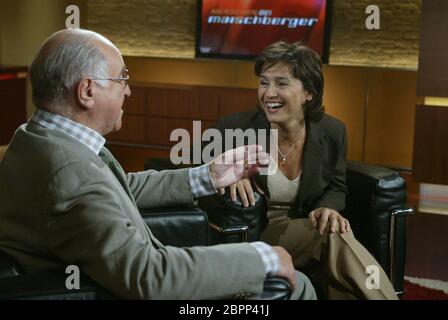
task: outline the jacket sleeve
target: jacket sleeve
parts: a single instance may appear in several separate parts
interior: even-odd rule
[[[191,205],[195,204],[191,191],[190,183],[188,173],[188,168],[184,169],[159,171],[153,170],[149,170],[136,173],[127,173],[127,179],[128,185],[139,208],[148,208],[185,205]]]
[[[346,130],[343,124],[341,132],[337,141],[337,154],[333,174],[327,187],[324,191],[322,196],[316,203],[315,208],[324,207],[333,209],[341,213],[345,208],[345,203],[346,195],[348,190],[346,184],[346,155],[347,149],[346,134]]]
[[[138,215],[138,209],[125,211],[121,198],[123,195],[119,194],[111,181],[102,176],[100,169],[80,163],[67,166],[57,172],[53,177],[50,184],[51,192],[48,201],[48,207],[44,211],[42,236],[50,256],[67,264],[75,264],[95,281],[118,296],[131,299],[215,299],[227,297],[243,292],[258,293],[262,291],[265,273],[262,261],[255,249],[249,244],[224,245],[208,247],[178,248],[166,246],[158,246],[153,243],[151,234],[132,215]]]

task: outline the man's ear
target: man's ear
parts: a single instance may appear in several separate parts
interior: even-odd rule
[[[95,90],[94,80],[89,78],[84,78],[78,83],[76,91],[77,97],[80,105],[85,108],[88,109],[92,108],[94,106],[94,102]]]

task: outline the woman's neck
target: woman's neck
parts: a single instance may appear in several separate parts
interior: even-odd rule
[[[280,141],[283,141],[289,143],[294,143],[297,139],[298,133],[304,130],[305,122],[302,118],[302,120],[296,120],[287,122],[289,123],[279,124],[274,124],[274,123],[271,125],[273,129],[277,129],[278,131],[278,137]]]

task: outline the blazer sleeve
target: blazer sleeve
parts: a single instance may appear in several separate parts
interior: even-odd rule
[[[342,125],[342,129],[337,140],[337,151],[336,160],[332,176],[327,187],[324,192],[320,199],[316,203],[315,208],[324,207],[333,209],[341,213],[345,209],[345,205],[346,195],[348,190],[346,184],[346,161],[347,145],[346,130],[344,125]]]
[[[52,178],[50,184],[51,191],[42,222],[42,237],[51,257],[64,263],[76,265],[95,281],[118,296],[131,299],[215,299],[228,297],[241,292],[258,293],[262,291],[265,273],[261,257],[249,243],[206,247],[178,248],[166,246],[158,246],[153,243],[152,236],[130,218],[134,212],[124,212],[120,197],[109,181],[93,166],[80,163],[67,166],[57,172]]]
[[[158,171],[154,170],[149,170],[136,173],[127,173],[127,179],[128,185],[139,208],[147,208],[162,207],[180,205],[191,205],[195,204],[191,191],[190,183],[188,174],[189,168],[184,169]]]

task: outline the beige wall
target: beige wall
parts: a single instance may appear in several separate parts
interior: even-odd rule
[[[127,56],[125,62],[129,70],[133,80],[137,81],[146,82],[174,84],[202,85],[240,87],[245,88],[255,88],[257,85],[257,80],[253,73],[252,69],[253,63],[248,61],[220,60],[206,60],[146,58],[131,57]]]
[[[123,54],[133,56],[159,57],[194,58],[195,28],[197,0],[134,0],[130,1],[114,0],[88,0],[88,24],[90,28],[107,36],[122,49]]]
[[[397,68],[416,70],[418,63],[419,41],[421,10],[421,0],[333,0],[334,5],[331,29],[330,58],[330,65],[349,65]],[[365,10],[368,5],[377,5],[380,10],[380,30],[367,30],[365,26],[366,17]]]
[[[17,0],[13,1],[5,0],[0,0],[1,23],[0,34],[1,51],[0,60],[1,64],[14,65],[29,65],[43,41],[55,31],[65,28],[65,22],[67,15],[64,10],[69,4],[79,5],[81,13],[81,26],[85,25],[86,18],[86,0]],[[29,115],[33,112],[34,108],[31,101],[31,94],[30,87],[28,84],[27,103],[27,114]]]
[[[7,45],[2,45],[2,60],[4,64],[28,65],[32,59],[33,56],[44,40],[55,31],[65,28],[65,21],[67,16],[65,12],[65,7],[71,4],[79,5],[82,12],[86,15],[85,6],[85,1],[67,0],[16,0],[14,1],[2,0],[0,4],[3,13],[2,22],[2,43]],[[83,18],[83,13],[80,17]]]
[[[169,45],[174,55],[179,53],[178,48],[184,48],[180,51],[189,54],[188,58],[125,57],[125,61],[129,68],[133,80],[145,82],[239,87],[255,89],[257,82],[252,70],[252,62],[244,61],[191,59],[194,46],[193,27],[196,4],[196,0],[165,1],[159,0],[147,1],[143,9],[139,6],[140,0],[129,2],[135,12],[142,14],[140,18],[127,14],[128,3],[125,7],[121,1],[111,21],[103,8],[117,1],[21,0],[14,1],[0,0],[0,63],[21,64],[28,65],[43,40],[55,31],[65,27],[65,7],[70,4],[78,4],[81,10],[81,26],[86,27],[87,15],[89,20],[89,26],[102,25],[102,33],[115,33],[111,36],[121,48],[120,42],[123,37],[134,36],[144,37],[151,35],[160,41],[153,48]],[[325,79],[324,103],[328,112],[344,121],[347,125],[349,144],[348,156],[350,159],[403,167],[412,167],[413,128],[414,122],[416,72],[374,68],[327,65],[324,67]],[[345,64],[356,63],[356,57],[352,54],[365,55],[357,38],[352,35],[353,47],[349,46],[349,38],[339,38],[347,49],[340,48],[333,37],[330,62]],[[361,8],[354,0],[335,0],[335,28],[346,25],[345,21],[337,22],[338,17],[351,13],[356,16]],[[415,10],[414,16],[410,17],[410,23],[417,26],[414,22],[419,16],[420,1],[411,0],[389,5],[391,12]],[[127,29],[124,25],[134,22],[149,23],[151,32]],[[158,8],[161,19],[148,21],[145,14]],[[414,64],[413,60],[416,56],[415,47],[409,45],[411,58],[408,62],[408,67],[412,69]],[[410,33],[405,33],[411,44],[414,40],[415,29]],[[172,47],[173,43],[185,41],[189,46]],[[391,54],[386,58],[379,56],[372,63],[379,60],[390,61]],[[380,48],[386,49],[391,40],[386,37],[386,41]],[[107,27],[101,22],[94,19],[102,19],[111,24]],[[161,35],[162,29],[169,33],[170,37]],[[145,44],[146,40],[132,43],[132,45]],[[166,24],[170,17],[177,23]],[[384,34],[377,32],[375,37],[381,38]],[[114,20],[118,18],[118,25],[113,25]],[[347,30],[347,34],[353,34],[353,30]],[[33,110],[30,103],[28,114]],[[397,58],[407,56],[398,54]],[[344,12],[344,6],[350,9]],[[189,36],[184,36],[182,32],[186,32]],[[120,34],[122,38],[113,38]],[[124,42],[124,51],[128,50]],[[175,41],[170,43],[171,36]],[[188,22],[190,27],[184,28]],[[387,27],[386,21],[382,26]],[[380,0],[380,7],[384,5]],[[360,29],[355,25],[353,29]]]

